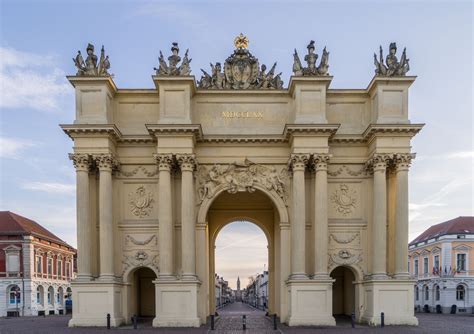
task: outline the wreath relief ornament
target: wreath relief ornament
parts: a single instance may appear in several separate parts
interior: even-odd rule
[[[150,212],[153,207],[153,203],[154,201],[152,192],[147,192],[146,188],[143,185],[137,188],[135,192],[130,193],[129,197],[129,201],[131,212],[136,216],[140,218],[144,217],[149,216]]]
[[[337,211],[345,216],[353,212],[356,204],[356,194],[355,190],[350,190],[348,185],[344,184],[341,184],[338,191],[337,189],[331,196],[331,201],[333,202],[334,206]]]

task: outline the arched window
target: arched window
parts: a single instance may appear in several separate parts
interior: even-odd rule
[[[36,294],[36,300],[37,304],[42,305],[43,305],[43,295],[44,291],[42,286],[41,285],[37,287]]]
[[[435,292],[435,300],[438,301],[440,300],[440,289],[439,285],[435,285],[434,294]]]
[[[62,287],[59,287],[58,290],[57,294],[56,303],[61,306],[62,306],[63,302],[64,295],[64,291]]]
[[[51,285],[48,289],[47,300],[48,298],[48,303],[49,305],[53,305],[54,303],[54,290],[52,286]]]
[[[456,300],[464,301],[465,299],[465,287],[462,285],[458,285],[456,288]]]
[[[424,289],[425,291],[425,300],[429,300],[429,287],[427,286],[426,285]]]
[[[14,285],[9,288],[9,294],[8,292],[9,298],[9,304],[12,305],[16,305],[21,303],[21,292],[20,288],[16,285]]]
[[[419,298],[419,290],[418,286],[415,286],[415,298],[418,302]]]

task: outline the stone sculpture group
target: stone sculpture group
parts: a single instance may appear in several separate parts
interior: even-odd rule
[[[275,74],[276,61],[268,72],[265,64],[259,65],[258,59],[252,55],[248,49],[248,38],[241,34],[234,39],[235,51],[225,60],[223,68],[220,62],[210,63],[211,70],[210,74],[201,68],[203,74],[197,84],[200,89],[231,89],[235,90],[244,89],[283,89],[282,73]],[[319,56],[316,52],[315,41],[311,40],[307,47],[307,53],[304,57],[307,66],[303,66],[296,48],[293,55],[293,69],[294,76],[328,76],[329,62],[329,53],[324,46],[319,64],[317,62]],[[410,68],[405,47],[399,61],[396,55],[397,49],[396,43],[390,43],[389,52],[384,62],[382,46],[380,46],[379,58],[374,52],[375,72],[377,76],[393,77],[406,75]],[[94,46],[90,42],[87,47],[87,57],[85,62],[80,51],[73,60],[77,69],[76,76],[112,76],[108,71],[110,67],[109,55],[105,56],[104,46],[102,45],[100,59],[94,54]],[[157,76],[191,76],[190,64],[192,60],[188,56],[187,49],[182,60],[179,54],[179,44],[173,41],[171,49],[172,54],[166,60],[160,50],[159,67],[154,69]]]

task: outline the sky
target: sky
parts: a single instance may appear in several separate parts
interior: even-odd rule
[[[168,54],[171,42],[178,41],[182,51],[189,47],[193,74],[199,76],[201,68],[209,70],[209,62],[223,61],[233,52],[233,39],[241,32],[249,37],[249,49],[261,62],[269,65],[276,61],[286,86],[291,72],[294,47],[303,55],[310,39],[315,40],[318,54],[325,45],[329,52],[329,73],[334,76],[330,88],[366,88],[374,74],[373,54],[381,44],[386,53],[390,42],[397,42],[400,51],[406,46],[411,68],[409,74],[419,76],[410,89],[409,110],[411,123],[426,123],[424,129],[412,141],[413,152],[418,154],[410,170],[410,241],[431,225],[459,216],[473,215],[473,74],[473,7],[470,1],[238,1],[189,1],[48,1],[0,0],[0,210],[9,210],[35,220],[71,244],[76,246],[75,215],[75,172],[67,156],[72,149],[72,143],[57,124],[73,122],[75,113],[74,91],[64,75],[76,73],[71,59],[91,41],[98,51],[103,43],[110,58],[114,80],[119,88],[154,88],[151,76],[158,63],[159,49]],[[243,228],[237,232],[253,236],[255,230]],[[264,263],[249,264],[249,268],[262,268]]]

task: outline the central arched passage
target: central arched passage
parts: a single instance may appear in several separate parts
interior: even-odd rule
[[[197,236],[197,271],[202,283],[198,293],[199,303],[199,316],[203,321],[216,312],[215,286],[215,242],[220,230],[225,226],[236,221],[248,221],[259,227],[265,235],[268,243],[268,298],[267,305],[268,313],[286,316],[287,308],[287,299],[282,279],[286,279],[289,274],[289,256],[288,215],[286,206],[280,197],[257,187],[251,191],[230,193],[225,189],[218,189],[211,198],[205,198],[198,209]]]

